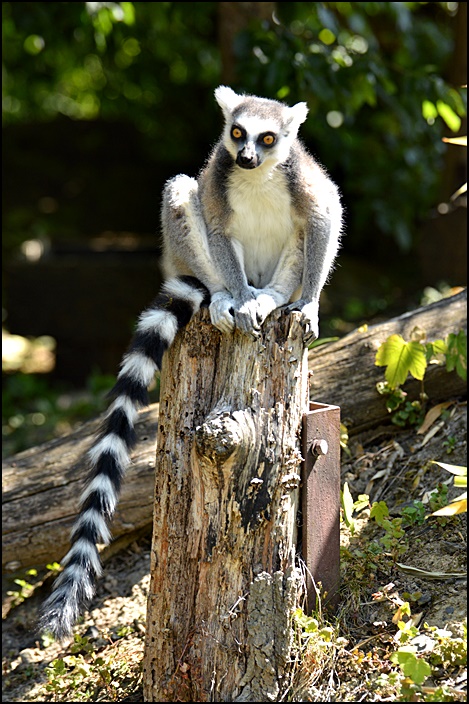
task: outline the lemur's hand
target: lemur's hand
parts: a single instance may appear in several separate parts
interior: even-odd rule
[[[260,328],[265,320],[271,312],[285,303],[285,296],[273,289],[257,289],[250,286],[250,290],[255,297],[255,300],[249,300],[240,307],[235,314],[236,325],[243,331],[256,337],[260,335]]]
[[[210,312],[212,324],[223,332],[232,332],[235,327],[241,331],[256,338],[260,335],[261,326],[270,313],[285,302],[285,298],[279,293],[272,289],[257,289],[250,286],[244,300],[237,301],[227,292],[220,292],[213,295],[210,307]]]
[[[311,302],[310,300],[304,299],[300,299],[284,307],[287,313],[295,311],[300,311],[302,314],[302,320],[301,322],[304,327],[304,340],[305,344],[309,344],[319,337],[319,303],[316,301]]]
[[[236,300],[226,291],[213,294],[209,309],[212,324],[223,333],[230,333],[236,328],[254,337],[258,337],[260,333],[260,325],[262,321],[262,317],[260,314],[260,307],[256,300],[254,293],[249,288],[244,299]]]
[[[249,294],[252,297],[236,303],[234,311],[234,315],[236,326],[239,330],[255,338],[259,337],[260,333],[260,326],[263,321],[260,306],[253,292],[250,287]]]
[[[270,288],[263,289],[253,289],[259,307],[258,316],[260,320],[261,325],[271,312],[283,305],[288,299],[282,293]]]
[[[219,292],[212,295],[211,302],[209,308],[211,320],[212,324],[223,333],[229,333],[233,331],[235,327],[234,310],[235,304],[234,300],[229,293],[225,291],[226,292]]]

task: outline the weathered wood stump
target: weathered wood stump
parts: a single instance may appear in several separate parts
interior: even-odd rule
[[[299,314],[274,313],[264,325],[261,338],[254,340],[241,334],[221,335],[211,324],[205,310],[179,336],[163,363],[157,458],[154,525],[144,667],[144,697],[146,701],[276,701],[288,685],[292,633],[291,620],[300,587],[300,573],[295,564],[301,456],[301,423],[308,401],[308,369]]]

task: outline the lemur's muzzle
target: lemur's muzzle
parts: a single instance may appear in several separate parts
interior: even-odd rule
[[[242,168],[247,169],[251,169],[256,168],[259,164],[259,157],[255,150],[255,146],[247,144],[237,153],[236,163]]]

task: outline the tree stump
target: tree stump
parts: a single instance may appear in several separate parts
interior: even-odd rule
[[[297,514],[301,468],[301,422],[308,402],[308,368],[299,313],[274,312],[264,324],[261,338],[254,340],[237,332],[222,336],[210,323],[208,311],[202,311],[179,336],[163,363],[157,455],[154,525],[144,664],[144,697],[146,701],[276,701],[288,686],[292,637],[291,620],[302,586],[296,560]]]

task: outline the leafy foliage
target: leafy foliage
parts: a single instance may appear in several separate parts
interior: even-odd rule
[[[200,3],[189,10],[189,3],[105,3],[40,3],[28,4],[28,13],[15,3],[3,3],[3,24],[6,101],[4,105],[6,122],[52,119],[61,114],[79,120],[127,118],[138,124],[142,132],[156,137],[164,124],[167,139],[187,118],[187,112],[174,110],[171,121],[167,121],[167,111],[172,103],[184,100],[184,96],[174,89],[171,97],[168,93],[169,86],[177,87],[192,83],[196,86],[209,85],[216,81],[220,68],[218,53],[213,41],[215,3]],[[164,104],[166,109],[164,115],[159,112]]]
[[[13,591],[14,590],[7,591],[7,595],[13,598],[12,606],[16,606],[20,604],[32,594],[34,590],[34,585],[27,580],[37,576],[37,570],[33,568],[26,570],[25,577],[18,577],[13,580],[21,589]]]
[[[385,342],[381,344],[377,352],[375,362],[376,366],[386,366],[385,378],[391,389],[395,389],[403,385],[410,373],[417,380],[423,380],[428,362],[433,359],[437,360],[438,355],[444,355],[446,359],[446,365],[447,371],[456,370],[461,379],[466,380],[467,370],[467,337],[465,331],[461,330],[456,334],[450,332],[445,341],[437,340],[433,342],[426,342],[425,333],[415,328],[411,335],[414,339],[407,342],[399,335],[391,335]]]
[[[399,650],[391,655],[391,661],[399,665],[402,669],[405,676],[411,678],[415,684],[421,685],[431,673],[431,667],[425,660],[418,658],[416,654],[417,648],[414,646],[402,646]]]
[[[107,701],[122,701],[124,697],[130,693],[134,693],[141,680],[141,649],[119,652],[119,640],[98,651],[94,645],[89,642],[88,638],[75,635],[73,644],[70,649],[70,654],[52,661],[46,671],[48,678],[48,683],[45,687],[46,692],[53,695],[56,701],[79,697],[81,701],[96,701],[97,693],[105,693]]]
[[[400,335],[395,334],[390,336],[379,348],[376,357],[376,365],[381,366],[386,366],[385,378],[392,389],[402,385],[406,380],[409,373],[415,378],[419,380],[423,379],[426,367],[426,361],[425,350],[419,342],[410,341],[406,343]]]
[[[353,216],[348,224],[355,243],[363,243],[374,229],[391,237],[404,250],[408,250],[413,242],[416,225],[435,203],[438,175],[444,150],[441,139],[444,128],[457,132],[466,109],[464,91],[446,84],[438,67],[444,65],[452,52],[452,41],[445,3],[335,3],[291,3],[279,3],[279,20],[270,27],[261,26],[244,34],[238,43],[239,73],[251,91],[264,84],[269,96],[294,100],[307,98],[311,118],[304,127],[327,165],[343,174],[343,185],[348,201],[353,204]],[[376,245],[383,247],[383,241],[375,238]]]
[[[384,250],[380,233],[406,251],[415,243],[417,227],[436,204],[443,156],[447,147],[441,140],[444,130],[457,131],[466,111],[465,92],[442,79],[454,49],[451,21],[456,11],[451,3],[335,3],[280,2],[272,24],[253,20],[236,41],[236,88],[290,101],[307,100],[311,114],[302,132],[307,142],[340,182],[348,208],[348,247],[357,251],[370,247],[377,252]],[[219,115],[213,103],[212,90],[223,78],[220,48],[217,43],[218,3],[163,2],[29,3],[3,3],[4,121],[6,125],[54,120],[62,115],[77,121],[131,121],[143,138],[146,152],[159,164],[186,163],[190,157],[199,166],[219,126]],[[9,230],[24,231],[24,214],[9,218]]]
[[[462,379],[466,381],[467,369],[467,338],[465,330],[461,330],[456,334],[451,332],[445,340],[427,341],[425,332],[416,327],[411,334],[411,340],[407,343],[399,334],[392,335],[378,347],[375,359],[375,365],[385,367],[385,381],[376,383],[377,392],[385,397],[387,410],[392,414],[392,421],[400,426],[420,424],[424,421],[422,401],[427,400],[422,383],[422,391],[420,400],[408,401],[406,393],[401,387],[410,375],[423,382],[428,363],[432,362],[439,363],[445,360],[447,372],[455,370]],[[440,407],[437,412],[442,412]]]
[[[390,640],[390,647],[385,658],[376,661],[380,673],[371,686],[382,695],[380,701],[460,701],[464,696],[463,687],[460,691],[444,683],[435,686],[435,680],[440,679],[443,666],[454,673],[454,668],[464,668],[467,661],[467,643],[463,633],[454,637],[451,631],[421,623],[421,613],[413,614],[413,604],[420,605],[421,591],[399,593],[395,588],[395,584],[391,582],[372,593],[372,599],[377,602],[387,602],[394,610],[391,627],[396,629]],[[391,518],[387,502],[382,500],[370,504],[368,495],[361,495],[354,501],[346,482],[342,494],[343,518],[352,536],[357,534],[354,514],[366,508],[365,514],[383,531],[382,535],[363,538],[361,534],[352,540],[360,541],[357,547],[342,550],[342,559],[348,582],[352,581],[352,572],[361,586],[380,572],[386,575],[391,574],[390,559],[401,573],[412,575],[414,579],[442,580],[463,577],[465,573],[437,572],[406,565],[397,561],[397,557],[408,550],[415,538],[415,533],[406,529],[422,525],[425,520],[425,508],[421,501],[415,501],[403,508],[401,517]],[[356,653],[359,648],[375,637],[361,639],[360,646],[348,647],[347,652]],[[440,501],[445,502],[444,496],[438,497],[440,484],[433,500],[429,502],[430,507]],[[383,668],[384,661],[391,663],[396,669]],[[305,630],[308,622],[302,621],[302,625]]]

